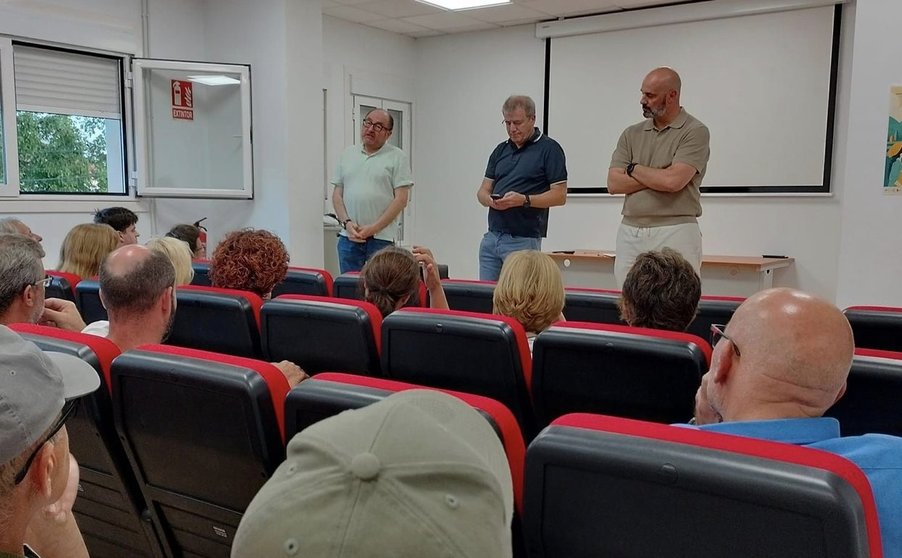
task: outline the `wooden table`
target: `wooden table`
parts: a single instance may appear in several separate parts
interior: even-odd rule
[[[770,258],[755,256],[738,256],[704,255],[702,261],[701,275],[703,294],[720,295],[748,296],[756,292],[773,286],[774,271],[790,267],[794,262],[794,258]],[[618,288],[613,273],[613,266],[615,255],[613,251],[577,249],[571,253],[557,252],[547,253],[558,263],[564,277],[564,285],[611,289]]]

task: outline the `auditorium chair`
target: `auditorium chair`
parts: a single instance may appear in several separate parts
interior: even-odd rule
[[[75,301],[79,311],[84,321],[88,324],[96,321],[108,319],[107,312],[101,301],[99,291],[100,291],[98,279],[84,279],[77,283],[75,287]]]
[[[481,281],[450,279],[446,279],[441,282],[450,309],[491,314],[493,310],[493,296],[496,282],[490,281]]]
[[[284,420],[284,401],[290,387],[283,374],[271,364],[251,359],[165,345],[147,345],[125,353],[114,360],[111,371],[112,405],[116,429],[123,441],[129,462],[139,482],[155,526],[163,533],[167,556],[228,557],[235,531],[247,505],[285,457]]]
[[[878,433],[902,436],[902,352],[885,351],[870,349],[856,349],[848,379],[845,393],[824,415],[839,419],[843,436]]]
[[[101,387],[93,393],[81,399],[74,413],[67,421],[69,447],[79,464],[79,491],[73,510],[90,555],[95,558],[118,558],[125,555],[139,557],[157,557],[163,555],[160,539],[147,515],[147,507],[114,426],[110,390],[110,367],[114,358],[119,355],[119,348],[107,339],[92,335],[68,331],[52,327],[28,324],[12,324],[11,328],[43,350],[65,353],[82,359],[94,367],[101,379]]]
[[[303,382],[291,390],[286,398],[285,411],[286,437],[289,441],[293,435],[314,423],[349,409],[357,409],[381,400],[393,393],[413,389],[435,389],[409,383],[347,374],[326,372]],[[509,464],[513,486],[515,510],[512,531],[515,558],[525,556],[522,528],[522,487],[525,447],[523,436],[516,420],[508,408],[491,398],[456,391],[439,390],[459,398],[469,404],[483,415],[501,439]]]
[[[856,347],[894,351],[902,351],[902,308],[881,306],[851,306],[842,311],[849,321],[853,331]]]
[[[176,288],[177,305],[174,320],[166,343],[170,345],[193,348],[259,359],[262,355],[260,340],[260,312],[263,301],[257,294],[245,291],[202,286],[189,285]]]
[[[194,275],[191,284],[198,286],[212,286],[209,276],[210,261],[205,259],[196,259],[192,261],[192,267],[194,271]]]
[[[710,338],[711,324],[728,324],[733,314],[738,307],[745,299],[741,297],[725,296],[702,295],[699,304],[697,314],[693,321],[686,330],[687,332],[705,339]]]
[[[882,554],[876,507],[867,477],[855,464],[838,455],[794,445],[599,415],[573,414],[558,418],[529,445],[526,462],[524,530],[530,558],[591,558],[603,556],[637,558],[881,558]]]
[[[302,295],[283,295],[263,304],[261,312],[261,334],[264,359],[271,361],[288,360],[297,364],[311,375],[325,370],[348,372],[376,376],[380,375],[380,352],[382,316],[375,306],[363,301]]]
[[[75,287],[82,278],[76,274],[51,270],[45,270],[45,274],[52,278],[50,285],[45,290],[45,298],[58,298],[75,302]]]
[[[695,393],[710,362],[711,348],[707,341],[691,334],[610,324],[566,321],[557,323],[539,334],[534,343],[533,352],[532,391],[537,416],[541,426],[566,413],[591,412],[666,423],[688,421],[693,415]]]
[[[283,294],[297,294],[319,296],[327,297],[332,296],[333,282],[333,278],[329,272],[322,269],[298,267],[289,267],[285,278],[278,284],[274,287],[271,297],[275,298]]]
[[[359,272],[346,272],[334,278],[332,296],[340,298],[363,300],[364,294],[361,286],[359,285],[360,281],[360,276]]]
[[[537,431],[530,398],[531,362],[526,336],[521,324],[509,317],[459,311],[416,308],[406,308],[392,313],[383,319],[381,360],[383,376],[412,383],[482,395],[496,400],[507,406],[517,419],[526,438],[530,439]]]
[[[565,303],[563,314],[568,321],[575,321],[616,324],[626,324],[620,318],[619,305],[620,291],[603,289],[577,288],[565,288]]]

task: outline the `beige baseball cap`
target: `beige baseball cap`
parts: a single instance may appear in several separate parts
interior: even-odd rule
[[[508,558],[512,555],[510,526],[513,510],[513,489],[507,460],[499,437],[482,415],[458,398],[428,389],[399,392],[364,408],[345,412],[312,425],[295,436],[287,447],[287,458],[253,499],[239,525],[231,551],[232,558],[268,557],[357,558],[364,556],[403,558]]]
[[[5,326],[0,326],[0,464],[8,462],[36,443],[59,415],[65,402],[93,392],[100,386],[100,379],[96,371],[86,362],[74,356],[53,352],[43,352],[34,343],[27,341]]]

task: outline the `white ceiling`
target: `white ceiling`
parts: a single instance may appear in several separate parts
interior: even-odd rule
[[[508,26],[532,23],[566,17],[612,12],[675,2],[666,0],[513,0],[513,4],[454,12],[412,0],[322,0],[324,14],[341,19],[417,38],[429,36],[492,29]]]

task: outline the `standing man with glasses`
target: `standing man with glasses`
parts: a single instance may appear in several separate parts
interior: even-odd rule
[[[78,468],[70,456],[65,421],[74,409],[77,399],[96,390],[101,383],[94,368],[76,357],[60,353],[43,352],[7,328],[0,325],[0,557],[82,558],[88,555],[83,539],[71,511],[71,506],[77,492],[77,475],[70,477],[72,467]]]
[[[403,151],[387,142],[392,134],[394,123],[392,116],[386,110],[374,109],[366,115],[361,127],[361,144],[349,146],[342,154],[331,182],[334,186],[332,201],[337,216],[342,225],[337,249],[341,273],[360,270],[367,261],[379,250],[394,243],[398,229],[400,214],[408,203],[409,191],[413,184],[408,157]]]
[[[488,230],[481,242],[479,252],[479,280],[497,281],[504,261],[510,253],[522,250],[541,250],[541,243],[547,232],[549,207],[565,205],[567,190],[567,173],[564,151],[556,141],[543,134],[535,125],[536,113],[534,101],[529,96],[512,95],[504,103],[502,108],[503,122],[509,139],[496,147],[489,158],[483,181],[477,193],[479,203],[488,208]]]
[[[676,71],[662,66],[650,72],[642,82],[640,102],[645,120],[629,127],[622,133],[612,157],[607,178],[609,194],[626,194],[622,211],[623,218],[617,234],[614,272],[618,286],[622,286],[631,267],[639,253],[669,247],[679,252],[699,274],[702,256],[702,237],[697,221],[702,212],[699,187],[705,174],[709,155],[709,132],[706,126],[686,112],[680,104],[681,80]]]

